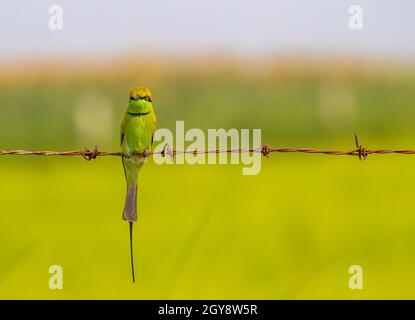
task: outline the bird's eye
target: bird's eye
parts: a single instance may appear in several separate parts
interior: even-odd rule
[[[143,96],[143,99],[149,102],[151,102],[151,98],[149,96],[145,96],[144,98]]]

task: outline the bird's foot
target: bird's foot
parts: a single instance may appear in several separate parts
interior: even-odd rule
[[[128,159],[130,159],[131,155],[131,153],[122,153],[122,157]]]

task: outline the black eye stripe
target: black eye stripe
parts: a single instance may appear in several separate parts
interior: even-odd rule
[[[134,100],[135,101],[140,100],[142,99],[150,102],[152,101],[150,97],[147,96],[143,97],[135,96],[137,97],[130,97],[130,101]]]

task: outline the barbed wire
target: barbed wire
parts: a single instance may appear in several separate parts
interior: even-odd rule
[[[369,154],[415,154],[415,150],[407,149],[369,149],[365,148],[359,143],[357,134],[355,134],[355,144],[356,148],[348,151],[334,150],[325,150],[310,148],[274,148],[266,144],[262,144],[261,147],[253,148],[222,149],[202,150],[176,150],[171,148],[166,144],[161,152],[157,152],[149,151],[137,152],[130,154],[135,156],[147,157],[158,154],[162,156],[168,156],[173,157],[179,154],[194,154],[192,155],[215,153],[213,154],[226,153],[240,153],[253,152],[260,153],[264,156],[268,157],[270,153],[301,153],[312,154],[335,155],[342,155],[357,156],[361,160],[366,160]],[[19,150],[0,150],[0,155],[11,155],[28,156],[32,155],[37,156],[82,156],[85,160],[89,161],[98,157],[105,156],[123,156],[122,152],[113,152],[99,151],[97,146],[92,150],[85,148],[79,151],[64,151],[60,152],[56,151],[41,151]]]

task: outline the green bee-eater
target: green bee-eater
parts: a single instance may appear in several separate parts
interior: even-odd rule
[[[130,251],[133,282],[135,282],[134,266],[133,259],[132,234],[133,223],[137,220],[137,194],[138,176],[142,166],[145,162],[145,157],[136,153],[144,153],[149,151],[152,145],[153,139],[153,135],[156,129],[156,116],[153,109],[151,93],[149,89],[140,87],[136,87],[131,90],[129,94],[129,102],[127,110],[123,118],[121,126],[121,145],[122,161],[127,184],[127,191],[125,205],[123,213],[123,219],[129,221],[130,239]]]

